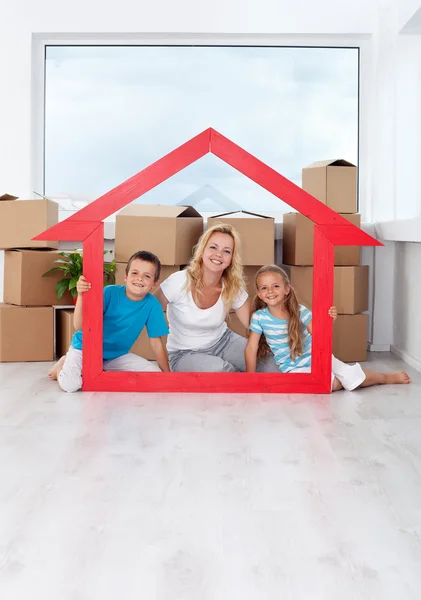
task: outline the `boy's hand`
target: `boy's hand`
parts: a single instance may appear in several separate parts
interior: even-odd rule
[[[76,285],[76,289],[78,294],[81,294],[91,289],[91,284],[85,280],[87,279],[82,275],[79,279]]]
[[[335,306],[333,306],[329,309],[328,313],[330,317],[331,316],[334,322],[335,319],[336,321],[337,315],[337,310]]]

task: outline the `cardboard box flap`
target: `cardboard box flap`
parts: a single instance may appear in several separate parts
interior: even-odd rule
[[[18,198],[17,196],[11,195],[7,193],[2,194],[4,195],[0,195],[0,201],[6,201],[17,200]]]
[[[331,166],[356,167],[355,166],[355,165],[343,159],[329,159],[331,160],[317,161],[311,164],[304,168],[317,168]]]
[[[201,216],[192,206],[178,206],[156,205],[131,204],[117,214],[126,216],[149,217],[169,217],[173,218],[182,217],[184,218],[189,217],[197,217],[201,218]]]
[[[214,215],[213,214],[211,218],[231,217],[238,218],[243,218],[252,217],[252,218],[256,217],[264,219],[272,219],[274,218],[266,215],[265,215],[254,213],[247,211],[242,211],[244,210],[240,211],[233,211],[231,212]]]

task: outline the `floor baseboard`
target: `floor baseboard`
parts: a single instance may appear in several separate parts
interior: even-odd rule
[[[421,372],[421,361],[415,358],[411,355],[403,350],[397,347],[398,346],[391,345],[390,350],[391,352],[403,360],[412,367],[416,369],[417,371]]]
[[[390,352],[392,347],[388,344],[370,344],[369,342],[368,346],[368,350],[372,352]]]

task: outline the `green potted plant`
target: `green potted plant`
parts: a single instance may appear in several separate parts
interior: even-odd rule
[[[67,290],[69,290],[75,302],[77,297],[76,285],[79,278],[83,273],[83,259],[82,250],[76,249],[72,252],[61,252],[59,253],[63,258],[53,261],[59,265],[48,270],[43,276],[55,271],[62,271],[63,277],[56,285],[56,290],[59,301]],[[115,283],[115,279],[116,263],[114,259],[110,262],[104,262],[103,266],[104,280],[104,286],[110,285]],[[104,250],[104,255],[112,252],[112,250]]]

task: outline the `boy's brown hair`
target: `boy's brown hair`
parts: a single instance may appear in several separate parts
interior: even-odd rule
[[[158,281],[161,273],[161,263],[158,257],[154,254],[148,251],[141,250],[137,252],[132,255],[127,263],[125,270],[126,276],[128,276],[132,262],[135,260],[139,259],[146,262],[153,264],[155,267],[155,275],[154,282]]]

